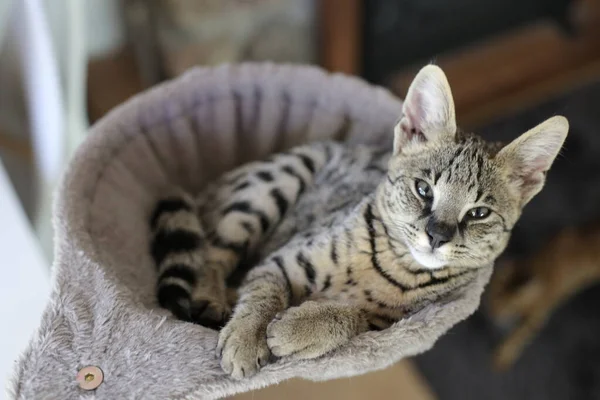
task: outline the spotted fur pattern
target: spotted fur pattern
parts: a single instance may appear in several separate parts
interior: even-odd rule
[[[476,136],[456,132],[452,97],[445,77],[439,68],[428,65],[419,73],[409,91],[391,149],[326,142],[307,144],[233,170],[205,189],[196,201],[181,191],[161,199],[150,221],[153,232],[152,253],[158,267],[158,301],[182,319],[221,329],[217,351],[223,369],[235,379],[253,375],[273,356],[302,359],[318,357],[335,349],[364,331],[385,329],[416,309],[443,297],[469,283],[480,268],[489,268],[504,248],[523,207],[542,187],[545,175],[566,136],[566,125],[562,116],[545,122],[505,147],[489,144]],[[235,298],[230,297],[225,284],[237,275],[244,275]]]

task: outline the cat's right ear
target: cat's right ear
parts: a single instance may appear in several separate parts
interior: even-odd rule
[[[421,69],[409,87],[403,106],[403,115],[394,130],[394,154],[399,154],[402,148],[413,143],[417,143],[435,140],[443,135],[455,135],[456,127],[454,101],[448,81],[442,69],[434,65],[427,65]]]
[[[554,116],[531,129],[500,150],[496,157],[507,169],[510,182],[520,193],[522,206],[528,203],[543,187],[547,173],[563,145],[568,133],[569,127],[568,119],[561,116]]]

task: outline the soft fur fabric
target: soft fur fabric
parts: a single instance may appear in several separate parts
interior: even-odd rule
[[[428,350],[443,333],[475,311],[491,270],[482,269],[479,280],[465,291],[426,308],[385,331],[362,334],[350,344],[321,359],[302,362],[277,361],[249,380],[232,381],[223,373],[215,356],[217,332],[176,320],[157,306],[155,298],[155,269],[148,250],[148,214],[166,184],[174,181],[193,191],[215,175],[235,165],[308,140],[331,137],[360,142],[392,142],[392,129],[402,105],[385,90],[371,87],[354,78],[326,74],[317,68],[257,64],[194,70],[177,79],[142,94],[119,107],[94,126],[66,172],[55,207],[56,255],[53,293],[39,329],[17,367],[10,391],[15,399],[165,399],[212,399],[269,385],[296,376],[317,380],[355,375],[386,367],[399,360]],[[104,382],[94,391],[86,392],[79,388],[75,378],[80,367],[95,365],[104,371]]]

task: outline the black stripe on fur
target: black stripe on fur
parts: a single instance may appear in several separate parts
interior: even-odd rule
[[[174,253],[180,253],[194,251],[198,249],[202,242],[202,238],[197,234],[188,230],[176,229],[177,230],[168,231],[162,230],[157,233],[152,241],[151,252],[153,259],[158,267],[166,257],[168,255]]]
[[[272,182],[274,179],[272,173],[268,171],[260,171],[256,173],[256,175],[261,181],[268,182]]]
[[[373,213],[371,204],[369,204],[366,209],[364,215],[365,221],[367,225],[369,237],[369,241],[371,249],[371,263],[374,268],[379,274],[381,276],[390,283],[403,291],[409,290],[410,288],[403,284],[397,281],[382,268],[377,257],[377,253],[375,235],[375,230],[373,222],[375,218]]]
[[[333,263],[337,266],[338,264],[337,242],[337,236],[336,238],[335,236],[331,238],[331,244],[330,257]]]
[[[273,259],[274,262],[278,267],[282,273],[283,276],[286,284],[286,289],[288,293],[287,299],[288,301],[288,306],[291,304],[292,300],[293,293],[292,292],[292,285],[286,270],[285,267],[282,257],[276,255]]]
[[[156,226],[161,215],[167,213],[172,213],[183,210],[190,212],[194,212],[192,206],[183,199],[181,198],[173,197],[160,200],[157,204],[152,214],[150,221],[150,226],[152,230],[156,229]]]
[[[282,171],[291,176],[297,179],[299,183],[299,189],[297,195],[298,196],[304,192],[306,188],[306,183],[303,178],[293,167],[289,165],[286,165],[282,167]]]
[[[236,185],[232,190],[232,192],[237,192],[242,190],[250,186],[252,184],[248,181],[244,181]]]
[[[278,209],[280,219],[284,217],[284,216],[287,211],[289,205],[288,202],[281,191],[278,188],[274,188],[270,191],[270,195],[273,199]]]
[[[331,282],[332,276],[329,274],[328,274],[325,279],[323,286],[324,287],[320,290],[323,291],[325,291],[329,289],[331,286]]]
[[[172,312],[177,318],[186,321],[191,321],[190,308],[190,294],[185,288],[175,283],[161,284],[158,289],[158,301],[160,306]]]
[[[312,286],[315,282],[316,271],[313,265],[306,257],[302,252],[299,252],[296,257],[296,260],[300,266],[304,269],[307,279]]]
[[[245,201],[237,201],[239,202],[234,202],[229,205],[222,211],[222,215],[224,216],[232,212],[238,212],[252,215],[256,216],[259,220],[263,232],[267,232],[269,228],[269,221],[267,216],[261,211],[252,208],[249,202]]]
[[[176,278],[180,279],[184,281],[191,286],[195,286],[197,279],[196,275],[193,269],[189,266],[181,263],[176,264],[168,265],[160,275],[158,279],[159,283],[160,282],[165,279],[170,278]]]
[[[313,174],[316,172],[314,161],[308,156],[303,154],[296,154],[301,160],[305,167]]]

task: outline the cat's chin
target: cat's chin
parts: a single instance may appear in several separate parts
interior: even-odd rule
[[[424,267],[428,269],[438,269],[443,268],[447,264],[445,260],[441,260],[432,252],[426,252],[420,251],[409,245],[409,249],[414,260],[418,263]]]

